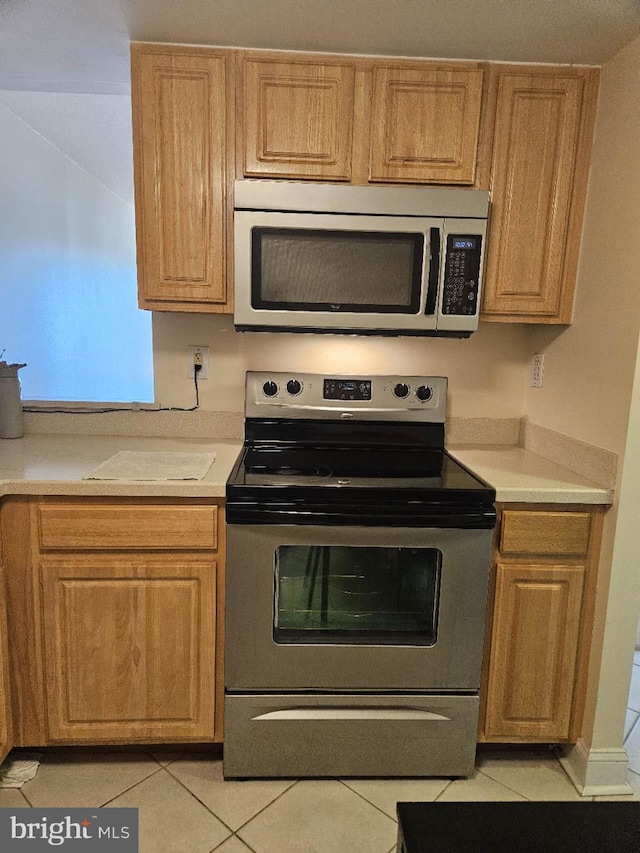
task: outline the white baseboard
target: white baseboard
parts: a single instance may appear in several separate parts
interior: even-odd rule
[[[601,749],[589,749],[581,738],[576,744],[560,747],[557,754],[563,768],[581,796],[611,796],[632,794],[633,790],[627,781],[628,769],[628,756],[624,747]]]

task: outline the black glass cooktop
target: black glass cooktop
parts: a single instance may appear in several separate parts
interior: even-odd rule
[[[488,487],[445,452],[435,450],[384,448],[307,449],[303,448],[247,447],[231,485],[260,487],[339,488],[350,487],[355,489],[378,490],[414,489],[434,491],[465,490],[484,492]]]
[[[227,517],[229,522],[240,521],[261,523],[276,522],[342,523],[355,518],[359,523],[426,524],[437,518],[440,526],[464,526],[464,513],[469,515],[469,526],[493,526],[495,519],[495,491],[443,451],[411,448],[288,448],[246,446],[227,484]]]

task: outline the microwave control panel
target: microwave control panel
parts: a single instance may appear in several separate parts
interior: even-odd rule
[[[447,235],[447,242],[442,300],[442,314],[449,315],[475,315],[477,311],[479,284],[480,260],[482,239],[480,235],[455,235]]]

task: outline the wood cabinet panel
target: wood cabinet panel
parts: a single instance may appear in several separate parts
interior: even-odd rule
[[[63,504],[39,505],[38,510],[40,547],[44,550],[90,550],[139,549],[160,550],[173,549],[180,550],[217,549],[218,506],[160,505],[156,506],[116,505],[111,504],[97,505],[85,502],[77,504]]]
[[[497,565],[495,606],[493,615],[491,647],[486,704],[485,735],[487,739],[514,736],[519,739],[566,739],[569,733],[579,637],[584,567],[575,565],[531,565],[499,561]]]
[[[474,183],[482,94],[483,72],[480,68],[456,69],[424,63],[419,69],[404,66],[376,65],[373,72],[374,83],[369,180],[373,181],[466,184]]]
[[[318,60],[294,61],[246,58],[242,61],[243,171],[245,176],[258,176],[350,180],[355,66],[349,63],[325,62]]]
[[[152,738],[212,740],[215,652],[216,600],[216,562],[153,562],[145,560],[42,560],[42,579],[49,739],[53,741],[102,741]]]
[[[500,543],[500,550],[502,554],[518,553],[571,555],[578,556],[585,555],[588,548],[591,516],[587,513],[555,512],[540,512],[505,510],[502,516]]]
[[[226,115],[227,57],[216,52],[181,48],[154,48],[148,45],[132,45],[132,90],[139,288],[141,308],[186,310],[185,305],[198,306],[196,310],[223,311],[226,301],[226,175],[227,139]]]
[[[2,562],[2,544],[0,538],[0,763],[13,747],[13,720],[10,695],[10,670],[8,640],[6,617],[6,593],[4,573]]]
[[[0,515],[2,534],[5,577],[9,659],[14,745],[24,747],[41,746],[46,743],[44,668],[42,657],[41,593],[37,563],[37,527],[35,517],[35,503],[27,496],[16,496],[3,500]]]
[[[491,71],[495,91],[496,107],[490,189],[492,205],[483,308],[486,318],[565,323],[570,322],[595,103],[596,72],[588,69],[534,68],[492,66]]]

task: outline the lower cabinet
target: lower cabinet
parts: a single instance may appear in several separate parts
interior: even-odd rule
[[[592,627],[595,583],[600,546],[602,509],[536,509],[500,508],[493,560],[481,708],[480,740],[492,742],[540,742],[575,741],[580,734]]]
[[[2,519],[6,572],[14,746],[85,743],[222,742],[225,520],[223,501],[208,500],[69,498],[14,498],[3,502]]]
[[[216,563],[212,561],[125,559],[44,560],[41,564],[43,628],[45,660],[48,734],[51,741],[93,741],[138,739],[142,738],[210,740],[213,734],[214,708]]]
[[[223,500],[29,498],[19,496],[3,500],[0,510],[1,553],[0,576],[0,758],[11,746],[34,747],[48,744],[222,742],[225,521]],[[581,733],[593,622],[595,592],[604,507],[522,505],[499,505],[493,553],[481,702],[479,740],[489,742],[575,742]]]

